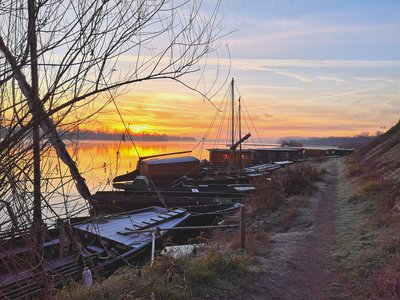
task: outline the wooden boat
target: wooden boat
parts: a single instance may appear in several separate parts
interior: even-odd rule
[[[41,256],[40,264],[31,263],[36,260],[32,255],[31,245],[22,237],[10,240],[8,245],[2,245],[0,272],[0,298],[11,299],[43,298],[47,283],[55,287],[64,285],[69,281],[79,279],[85,266],[89,267],[96,274],[108,275],[122,265],[147,255],[152,242],[152,233],[130,234],[136,230],[151,230],[171,228],[182,224],[187,221],[191,214],[184,209],[167,209],[159,207],[152,207],[128,213],[110,216],[103,216],[95,218],[82,218],[86,220],[72,225],[65,223],[63,227],[48,230],[46,239],[40,252]],[[161,230],[157,238],[158,242],[171,232],[167,230]]]
[[[255,190],[254,186],[246,183],[222,183],[214,178],[208,182],[206,179],[202,180],[194,180],[184,176],[179,181],[179,182],[171,186],[161,190],[164,193],[172,193],[173,191],[177,191],[182,192],[177,196],[183,196],[185,191],[190,195],[195,192],[199,192],[201,193],[205,192],[212,193],[212,192],[219,193],[246,193],[251,192]],[[121,183],[114,183],[113,186],[114,188],[127,191],[150,191],[155,189],[151,189],[149,179],[145,176],[138,176],[132,181]]]
[[[175,185],[167,190],[170,191],[197,191],[201,193],[206,192],[213,193],[211,192],[222,193],[238,193],[247,194],[251,193],[255,191],[255,187],[250,184],[230,184],[208,183],[203,183],[191,184],[181,183],[183,184]]]
[[[120,212],[143,208],[156,205],[163,205],[167,207],[184,207],[196,205],[227,204],[245,201],[246,196],[240,193],[223,193],[209,192],[187,191],[162,191],[158,192],[154,191],[98,191],[93,196],[95,200],[92,205],[95,214],[104,213],[111,213]]]

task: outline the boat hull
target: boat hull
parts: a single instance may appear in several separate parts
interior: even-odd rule
[[[168,207],[185,207],[199,205],[205,205],[228,204],[245,201],[246,197],[240,193],[210,193],[188,192],[175,191],[171,192],[162,192],[158,193],[154,192],[115,191],[104,191],[95,193],[94,196],[95,201],[92,202],[92,205],[94,214],[105,213],[115,213],[139,209],[151,206],[160,205]]]

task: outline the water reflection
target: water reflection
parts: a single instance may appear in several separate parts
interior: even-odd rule
[[[151,156],[153,155],[191,150],[199,143],[195,142],[142,142],[134,146],[131,142],[99,141],[87,141],[67,146],[68,151],[73,157],[92,194],[100,190],[112,190],[112,181],[115,176],[127,173],[135,170],[139,157]],[[43,196],[47,198],[51,208],[43,207],[43,214],[50,220],[54,219],[55,214],[62,217],[67,215],[71,216],[88,215],[88,204],[78,193],[67,168],[57,157],[53,150],[46,159],[46,166],[43,171],[44,178],[55,178],[43,184]],[[201,159],[208,159],[208,152],[205,150],[212,145],[203,144],[197,147],[192,153],[182,155],[191,155]]]
[[[198,143],[196,142],[143,142],[134,146],[131,142],[96,141],[91,141],[89,142],[82,142],[77,146],[70,145],[68,150],[75,152],[75,158],[79,168],[86,180],[90,188],[94,192],[101,189],[110,189],[112,180],[115,176],[133,171],[136,167],[139,156],[143,157],[166,153],[186,151],[192,150]],[[200,159],[208,159],[207,145],[197,147],[194,152],[182,155],[190,155],[195,156]]]

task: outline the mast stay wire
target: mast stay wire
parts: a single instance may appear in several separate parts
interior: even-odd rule
[[[259,140],[262,146],[264,144],[256,127],[254,124],[254,123],[249,112],[245,103],[245,101],[243,101],[243,97],[242,97],[239,89],[237,85],[235,83],[235,87],[241,99],[241,103],[242,105],[245,109],[245,111],[250,121],[252,126],[254,129]],[[247,125],[249,129],[250,127],[247,122],[247,119],[245,118],[246,125]]]
[[[192,153],[201,143],[200,153],[200,157],[202,154],[203,148],[206,140],[209,136],[214,125],[218,118],[218,115],[221,111],[222,113],[222,108],[224,104],[226,105],[225,100],[223,100],[216,111],[215,112],[209,125],[204,135],[200,141],[196,144],[192,150]],[[228,91],[224,94],[226,95],[222,98],[225,99]]]
[[[219,141],[221,136],[224,124],[224,122],[226,114],[228,107],[228,103],[229,103],[227,95],[229,91],[229,89],[228,89],[224,97],[224,102],[223,100],[224,105],[223,114],[221,118],[217,133],[216,140],[214,141],[214,145],[215,149],[219,144]]]
[[[115,100],[115,98],[110,89],[108,89],[107,88],[107,92],[108,92],[116,110],[123,125],[126,133],[128,136],[137,154],[139,159],[141,158],[140,154],[132,137],[129,130],[128,126],[126,126],[126,123],[123,117]],[[105,85],[108,88],[108,85],[106,80],[103,74],[101,74]],[[118,150],[119,152],[119,149]]]
[[[200,145],[198,144],[202,144],[200,151],[200,157],[202,154],[203,149],[206,139],[208,138],[211,131],[217,119],[218,113],[220,113],[223,106],[225,102],[225,99],[227,99],[227,95],[229,91],[229,87],[226,91],[220,106],[218,107],[210,124],[205,134],[199,143],[195,145],[195,147],[191,150],[193,151]],[[225,78],[224,82],[217,91],[216,91],[212,94],[210,98],[214,98],[222,89],[224,87],[228,80],[232,65],[232,61],[228,43],[227,45],[226,43],[226,47],[229,59],[229,65],[227,75]],[[218,138],[217,138],[215,142],[214,143],[214,148],[218,145],[216,141],[218,141]],[[218,77],[219,71],[219,64],[218,62],[217,76],[215,77]],[[196,88],[197,88],[200,82],[200,78],[195,87]],[[209,90],[210,91],[211,91],[215,84],[215,82]],[[217,52],[217,59],[219,63],[219,56]],[[219,137],[220,136],[220,132],[218,130],[217,135]],[[225,113],[224,115],[222,119],[224,119]],[[203,69],[203,73],[204,75],[204,71]]]

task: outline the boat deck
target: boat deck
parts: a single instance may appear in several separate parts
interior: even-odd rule
[[[170,210],[166,209],[158,210],[147,209],[136,213],[120,215],[104,221],[94,222],[87,222],[82,224],[74,225],[73,227],[78,230],[95,235],[113,242],[136,249],[146,246],[151,240],[151,233],[143,234],[130,234],[137,230],[150,229],[158,227],[164,229],[176,226],[190,215],[185,215],[186,210],[182,209],[178,209]]]

